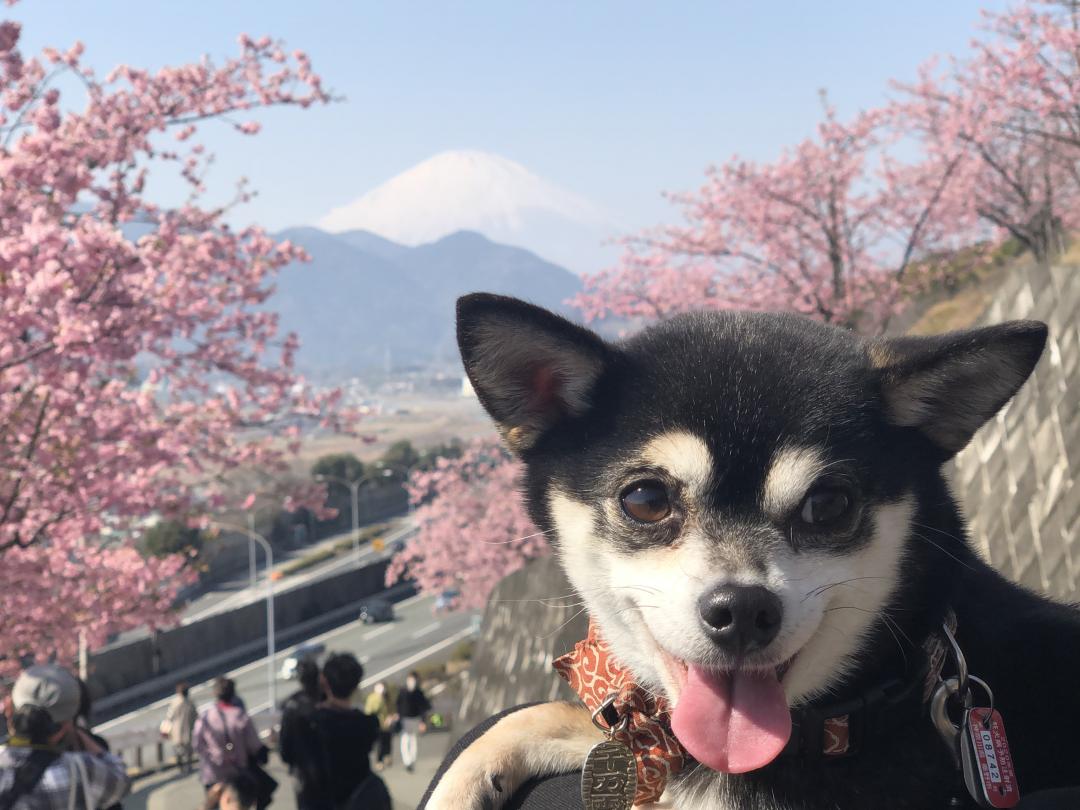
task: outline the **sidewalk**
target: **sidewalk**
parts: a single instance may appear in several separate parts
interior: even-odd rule
[[[400,766],[395,738],[395,765],[380,774],[388,786],[394,802],[394,810],[415,810],[447,749],[450,734],[443,732],[430,732],[420,738],[420,754],[415,771],[411,775]],[[203,797],[203,788],[196,775],[181,777],[177,771],[171,770],[148,776],[136,781],[132,793],[123,803],[125,810],[197,810]],[[272,757],[268,770],[280,784],[270,810],[297,810],[289,775],[275,753]]]

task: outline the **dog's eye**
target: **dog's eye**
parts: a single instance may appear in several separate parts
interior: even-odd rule
[[[824,526],[834,522],[842,517],[849,511],[852,501],[851,497],[847,491],[841,488],[832,486],[823,486],[814,489],[808,494],[800,506],[799,515],[800,520],[805,524],[813,526]]]
[[[634,520],[645,523],[655,523],[667,517],[672,512],[668,493],[666,487],[658,481],[642,481],[630,485],[623,493],[620,498],[620,502],[625,513]]]

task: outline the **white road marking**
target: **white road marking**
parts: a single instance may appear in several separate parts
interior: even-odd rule
[[[371,631],[362,636],[361,641],[366,642],[393,629],[393,623],[389,623],[384,626]]]
[[[412,639],[417,639],[441,627],[441,622],[434,622],[410,634]]]
[[[473,634],[473,628],[467,627],[445,639],[428,647],[374,675],[368,677],[360,684],[361,688],[365,688],[398,672],[411,666],[422,659],[439,651]]]

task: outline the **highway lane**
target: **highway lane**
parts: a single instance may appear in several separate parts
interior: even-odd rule
[[[377,551],[369,544],[362,546],[358,556],[350,552],[313,566],[309,569],[285,578],[275,583],[275,592],[280,593],[353,567],[358,562],[361,566],[392,555],[392,545],[399,540],[407,540],[417,529],[409,524],[393,529],[383,536],[385,545],[382,551]],[[188,624],[227,610],[232,610],[254,601],[260,601],[266,597],[264,568],[260,566],[258,583],[254,589],[246,585],[238,590],[213,592],[193,601],[185,610],[182,624]],[[275,565],[276,571],[299,558],[316,552],[325,546],[331,546],[350,536],[347,532],[306,548],[291,558]]]
[[[322,642],[328,651],[348,651],[356,655],[364,665],[365,679],[362,686],[366,689],[377,680],[402,681],[407,670],[431,660],[446,660],[456,645],[470,636],[480,614],[466,611],[438,616],[433,615],[434,598],[426,596],[414,596],[395,605],[396,619],[390,623],[367,625],[354,621],[310,639],[304,643]],[[250,712],[264,711],[270,706],[266,657],[227,673],[236,681],[238,692],[245,701]],[[156,728],[163,718],[168,699],[164,699],[100,725],[94,729],[108,739],[132,732]],[[192,687],[192,698],[201,707],[211,699],[211,681]],[[278,703],[298,687],[296,682],[276,678]],[[280,671],[281,663],[299,645],[292,645],[275,656],[275,675]]]
[[[329,559],[306,570],[275,582],[275,593],[279,594],[300,586],[346,570],[358,563],[362,566],[392,555],[394,542],[408,540],[417,529],[413,524],[396,522],[383,537],[385,545],[383,551],[377,551],[369,544],[361,545],[359,557],[351,553]],[[236,609],[254,601],[260,601],[266,598],[265,572],[264,561],[260,550],[257,585],[252,588],[246,575],[224,583],[216,589],[200,596],[188,604],[182,612],[181,624],[185,625],[224,611]],[[310,546],[296,550],[275,563],[274,570],[279,570],[298,559],[351,537],[351,531],[325,539]],[[130,643],[148,635],[147,628],[139,628],[124,633],[102,649],[108,649]]]

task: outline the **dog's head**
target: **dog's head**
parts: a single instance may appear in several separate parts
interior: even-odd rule
[[[678,316],[615,345],[553,314],[515,299],[479,294],[458,301],[458,340],[468,376],[511,450],[527,463],[526,491],[532,517],[552,535],[563,566],[616,655],[645,687],[663,691],[672,702],[674,732],[698,760],[716,769],[738,771],[761,767],[781,749],[790,723],[789,707],[834,688],[855,669],[872,633],[885,627],[905,576],[960,542],[948,525],[935,527],[931,516],[947,496],[938,470],[1016,392],[1038,360],[1047,334],[1043,324],[1022,322],[936,337],[868,340],[797,316],[743,313],[702,313]]]

